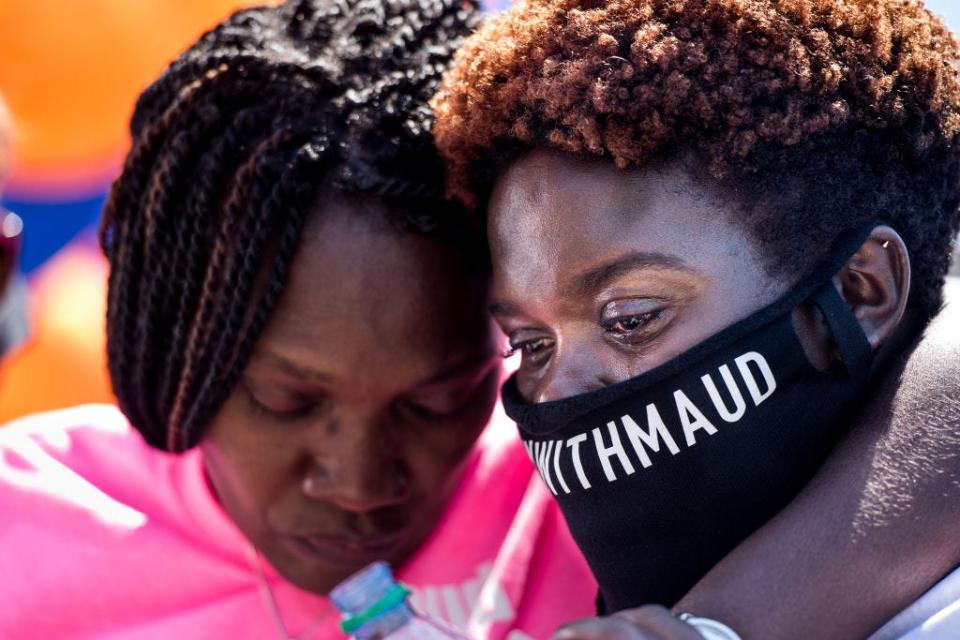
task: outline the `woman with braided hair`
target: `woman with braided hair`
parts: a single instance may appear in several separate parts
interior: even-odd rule
[[[478,9],[462,0],[292,0],[282,5],[241,10],[198,40],[140,97],[131,123],[132,147],[103,212],[102,245],[110,264],[107,328],[110,373],[121,410],[93,405],[27,419],[0,430],[0,638],[343,638],[324,593],[373,560],[388,560],[416,590],[414,601],[429,613],[468,629],[474,638],[542,638],[565,619],[591,612],[595,585],[520,445],[503,419],[491,421],[501,369],[497,335],[485,311],[489,267],[483,239],[443,197],[442,169],[431,138],[431,114],[426,104],[458,43],[477,22]]]

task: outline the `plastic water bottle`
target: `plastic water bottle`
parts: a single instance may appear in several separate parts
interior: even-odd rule
[[[409,604],[409,589],[395,580],[389,565],[378,561],[344,581],[330,592],[330,599],[343,616],[341,627],[344,633],[359,640],[470,640],[444,623],[418,613]]]

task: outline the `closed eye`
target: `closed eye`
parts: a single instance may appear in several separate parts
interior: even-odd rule
[[[285,394],[275,393],[271,395],[266,393],[259,394],[244,380],[240,385],[250,409],[255,413],[267,418],[282,421],[294,421],[310,416],[326,403],[322,399],[312,398],[307,398],[298,394]]]

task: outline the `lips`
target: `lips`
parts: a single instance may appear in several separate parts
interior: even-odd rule
[[[301,554],[305,554],[330,564],[345,566],[352,566],[381,559],[389,559],[401,548],[406,540],[406,531],[362,537],[329,535],[293,535],[288,538]]]

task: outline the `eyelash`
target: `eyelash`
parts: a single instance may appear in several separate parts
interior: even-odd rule
[[[501,356],[506,359],[511,357],[517,353],[523,351],[525,355],[533,355],[540,350],[538,348],[536,352],[525,351],[529,346],[535,343],[541,343],[546,342],[547,338],[537,338],[535,339],[527,340],[514,345],[510,345],[506,350],[501,353]]]
[[[638,314],[633,314],[618,316],[601,322],[601,326],[608,332],[624,335],[629,332],[635,331],[644,327],[656,320],[660,318],[663,312],[662,310],[656,310]],[[618,324],[622,324],[623,319],[640,319],[638,326],[631,329],[625,328],[625,332],[615,332],[614,327]]]
[[[302,407],[292,411],[278,411],[270,408],[259,401],[246,385],[241,385],[248,402],[254,412],[264,417],[280,421],[284,421],[291,422],[305,417],[311,414],[319,404],[315,402],[307,404]]]
[[[399,411],[404,415],[419,421],[435,421],[448,419],[457,415],[463,407],[462,405],[457,407],[453,410],[439,412],[414,402],[403,402],[398,407]]]
[[[633,332],[641,331],[647,326],[661,318],[664,311],[659,309],[639,314],[622,315],[601,322],[600,326],[606,331],[619,338],[629,337]],[[541,350],[548,339],[540,337],[520,342],[516,344],[512,344],[500,354],[505,359],[513,356],[520,352],[525,356],[536,356]],[[622,331],[615,331],[615,325],[622,324],[625,319],[639,319],[638,325],[632,329],[626,329]],[[541,345],[533,351],[529,350],[533,345]]]

